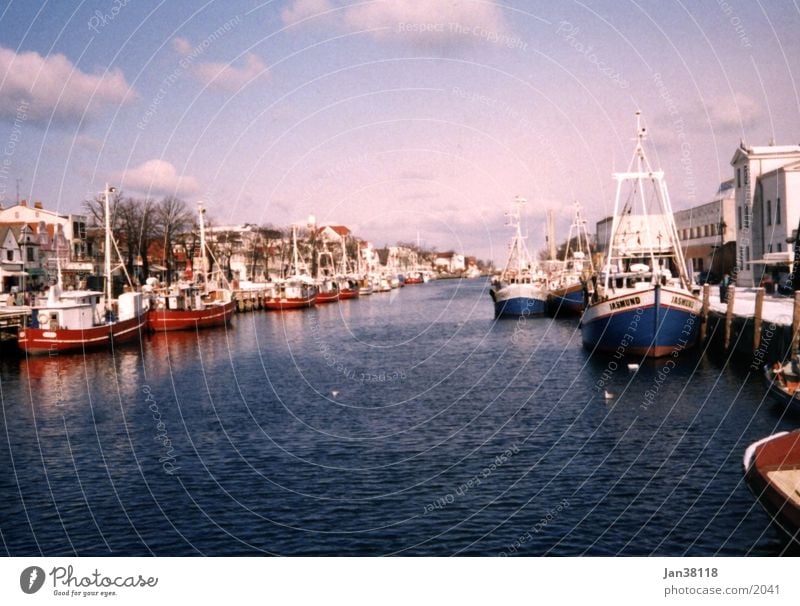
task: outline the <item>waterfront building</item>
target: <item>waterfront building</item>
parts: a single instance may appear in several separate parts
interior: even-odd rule
[[[735,152],[731,161],[734,172],[737,253],[736,257],[737,273],[737,284],[741,286],[752,286],[760,283],[765,272],[771,271],[768,267],[780,259],[785,263],[790,262],[791,238],[800,218],[800,145],[766,146],[748,147],[742,142]]]
[[[695,207],[675,212],[674,218],[684,256],[695,273],[710,273],[718,279],[732,272],[736,264],[735,201],[734,179],[730,179],[721,183],[713,200]]]
[[[2,244],[0,270],[0,292],[7,293],[13,288],[20,290],[46,285],[55,280],[58,265],[56,257],[60,258],[61,269],[65,284],[70,285],[77,284],[78,280],[93,271],[87,243],[87,216],[77,214],[62,214],[45,209],[39,200],[30,207],[24,199],[17,204],[8,208],[0,208],[0,237]]]

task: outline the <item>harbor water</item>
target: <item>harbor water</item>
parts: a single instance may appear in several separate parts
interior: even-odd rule
[[[652,361],[594,355],[582,348],[577,319],[526,318],[495,321],[487,280],[438,281],[302,311],[241,313],[226,329],[144,336],[142,342],[110,352],[32,357],[4,355],[0,364],[1,431],[0,524],[3,551],[9,556],[134,555],[769,555],[782,553],[785,544],[743,482],[741,460],[748,443],[798,423],[767,399],[759,378],[699,350]]]

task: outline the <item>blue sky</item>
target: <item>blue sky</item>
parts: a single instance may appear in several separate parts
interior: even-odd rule
[[[218,223],[250,222],[288,224],[314,214],[320,222],[344,223],[377,245],[419,237],[429,245],[503,260],[509,235],[502,217],[516,194],[527,198],[530,246],[542,248],[544,212],[556,209],[559,233],[565,235],[576,199],[591,222],[603,217],[613,208],[612,171],[623,167],[632,152],[635,110],[641,109],[651,135],[650,160],[665,170],[675,209],[705,202],[732,172],[728,163],[741,138],[754,145],[800,143],[800,99],[795,78],[800,60],[800,6],[788,1],[630,2],[490,2],[467,0],[390,1],[288,0],[258,3],[232,0],[188,3],[113,0],[81,3],[6,1],[0,14],[0,190],[4,206],[14,202],[19,178],[21,196],[70,212],[109,181],[135,196],[176,194],[190,202],[203,199]]]

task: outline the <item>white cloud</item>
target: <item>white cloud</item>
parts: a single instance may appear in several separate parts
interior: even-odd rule
[[[486,2],[467,0],[378,0],[368,3],[356,4],[336,13],[340,27],[349,30],[373,30],[369,33],[375,38],[392,40],[424,47],[438,47],[469,46],[485,42],[509,45],[515,40],[508,33],[508,28],[499,6]],[[289,24],[336,7],[328,0],[293,0],[282,12],[283,22]]]
[[[185,56],[191,53],[193,49],[193,47],[189,40],[183,37],[177,37],[173,39],[172,44],[175,51],[180,55]]]
[[[117,172],[113,175],[112,180],[118,183],[121,190],[132,190],[142,193],[156,195],[165,195],[187,196],[197,192],[200,188],[196,178],[188,175],[178,175],[177,170],[170,162],[158,159],[153,159],[145,162],[138,166]]]
[[[267,68],[261,59],[253,53],[248,53],[245,58],[244,65],[239,67],[231,63],[219,62],[211,62],[199,63],[192,68],[192,73],[195,78],[209,88],[229,92],[236,92],[256,78],[267,73]]]
[[[284,23],[288,25],[298,22],[306,18],[332,10],[334,7],[329,0],[293,0],[281,13],[281,17]]]
[[[133,99],[134,93],[121,71],[117,69],[94,75],[83,72],[62,54],[44,56],[32,51],[18,53],[0,46],[0,118],[14,118],[22,107],[28,120],[65,122],[78,121],[85,115],[91,117],[104,107],[123,104]]]

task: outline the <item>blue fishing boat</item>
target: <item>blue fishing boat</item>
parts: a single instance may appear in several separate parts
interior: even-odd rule
[[[585,220],[581,218],[580,207],[576,204],[575,219],[570,228],[563,258],[560,264],[548,279],[548,294],[547,301],[549,313],[554,316],[561,315],[581,315],[584,310],[586,298],[586,285],[594,273],[589,236]]]
[[[589,350],[652,357],[660,357],[678,352],[695,344],[700,323],[701,301],[692,291],[672,212],[663,171],[653,171],[646,157],[643,144],[646,131],[641,125],[641,116],[637,111],[637,141],[635,151],[627,171],[613,175],[617,183],[615,205],[610,236],[603,271],[587,285],[589,301],[582,320],[582,341]]]
[[[517,197],[513,208],[509,215],[509,225],[516,230],[511,242],[509,256],[504,270],[492,279],[490,294],[493,301],[496,318],[533,316],[545,314],[547,296],[545,285],[545,274],[535,266],[525,244],[521,228],[521,210],[525,203],[525,199]]]

